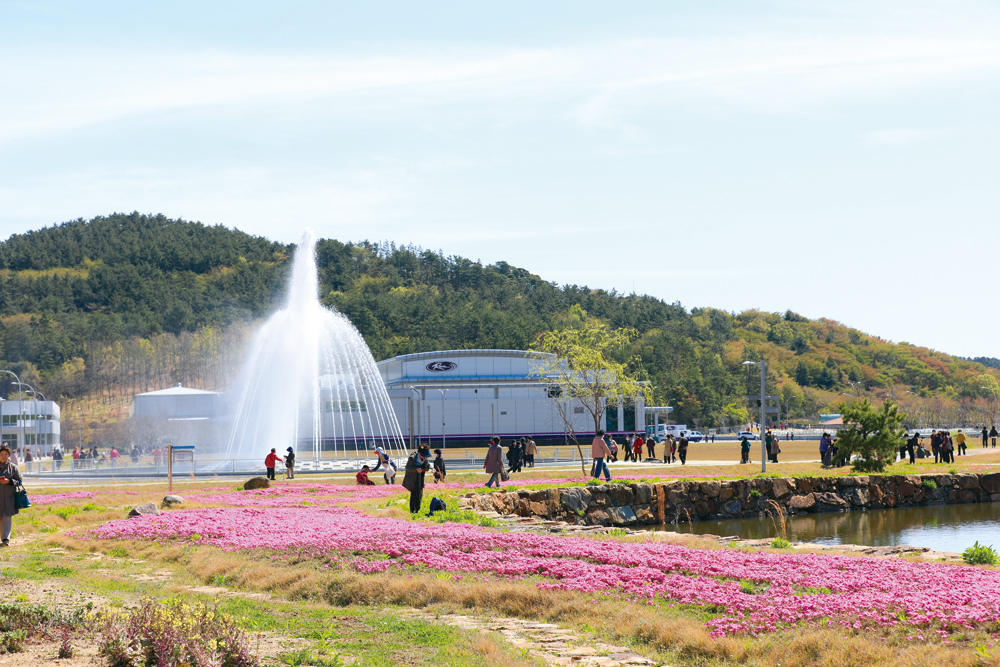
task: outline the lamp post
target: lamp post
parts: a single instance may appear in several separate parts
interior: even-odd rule
[[[30,384],[18,381],[14,383],[20,386],[27,387],[32,396],[33,406],[33,413],[37,413],[38,409],[37,404],[37,397],[41,392],[36,391]],[[33,444],[38,445],[38,423],[37,414],[32,414],[32,421],[33,421],[36,440]],[[22,448],[26,447],[28,443],[21,443]],[[41,394],[44,398],[44,394]]]
[[[854,398],[857,399],[857,394],[856,383],[854,382],[848,381],[848,383],[852,386],[852,390],[854,393]]]
[[[20,436],[19,445],[23,447],[24,433],[23,421],[20,419],[21,403],[22,396],[21,392],[20,379],[13,371],[5,370],[0,370],[0,373],[4,373],[9,374],[15,377],[18,388],[18,418],[17,422],[20,427]]]
[[[448,390],[439,388],[438,390],[441,394],[442,402],[442,448],[446,450],[446,435],[445,428],[446,424],[445,417],[445,392]]]
[[[766,456],[765,433],[766,415],[765,362],[762,360],[758,362],[750,361],[744,361],[742,365],[760,365],[760,430],[761,452],[761,472],[766,473]]]

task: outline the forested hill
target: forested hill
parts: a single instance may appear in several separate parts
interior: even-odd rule
[[[656,387],[656,403],[676,406],[675,420],[707,426],[746,418],[742,397],[756,382],[739,363],[764,356],[769,362],[769,393],[781,392],[793,416],[810,417],[838,401],[842,392],[893,393],[938,413],[987,409],[999,370],[904,343],[892,344],[829,320],[808,320],[790,312],[782,314],[747,311],[737,315],[709,308],[690,310],[655,298],[552,284],[527,271],[501,262],[489,266],[412,247],[321,240],[317,247],[323,301],[347,314],[366,338],[377,360],[403,353],[455,348],[528,348],[539,332],[594,319],[639,330],[635,351],[642,355],[643,371]],[[222,227],[133,213],[74,221],[11,237],[0,245],[0,363],[19,372],[49,396],[119,398],[173,384],[223,388],[234,371],[253,321],[266,315],[278,302],[293,248]]]

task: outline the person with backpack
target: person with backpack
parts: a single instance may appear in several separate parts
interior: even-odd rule
[[[500,485],[500,478],[503,471],[503,465],[502,458],[503,454],[499,437],[493,436],[484,461],[484,471],[491,476],[486,485],[487,488],[491,488],[495,482],[498,489]]]
[[[595,434],[592,443],[592,457],[594,462],[593,471],[593,478],[600,479],[602,469],[607,483],[611,481],[610,473],[605,459],[612,455],[603,438],[604,433],[603,430],[598,430]]]
[[[686,460],[687,452],[689,441],[686,436],[682,435],[679,439],[677,443],[677,455],[682,465],[686,465]]]
[[[286,479],[294,479],[294,470],[295,454],[293,449],[290,445],[286,451],[287,453],[285,459]]]
[[[422,501],[422,497],[424,486],[424,474],[431,469],[429,448],[427,444],[422,444],[418,449],[410,454],[406,461],[404,477],[402,486],[410,492],[409,506],[411,514],[415,514],[419,512]]]
[[[435,457],[433,462],[434,474],[434,479],[435,483],[444,482],[446,477],[446,466],[441,449],[435,449],[434,451]]]
[[[272,448],[265,459],[266,475],[268,480],[276,480],[275,473],[276,462],[283,460],[276,454],[276,449]]]

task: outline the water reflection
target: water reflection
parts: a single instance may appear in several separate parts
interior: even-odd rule
[[[834,513],[805,514],[785,517],[788,540],[826,544],[850,543],[871,546],[894,546],[903,544],[945,551],[960,552],[977,541],[983,544],[1000,546],[1000,503],[946,505]],[[769,518],[705,521],[666,526],[668,530],[696,534],[735,535],[745,539],[771,538],[781,534],[780,526]]]

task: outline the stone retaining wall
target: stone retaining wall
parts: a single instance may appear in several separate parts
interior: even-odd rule
[[[692,521],[766,516],[780,511],[784,514],[845,511],[883,508],[1000,501],[1000,473],[985,474],[929,475],[873,475],[840,477],[764,478],[720,481],[676,481],[659,484],[641,483],[606,484],[580,487],[469,494],[462,499],[462,506],[476,510],[562,521],[573,524],[608,525],[662,524]],[[925,480],[935,482],[933,489]]]

